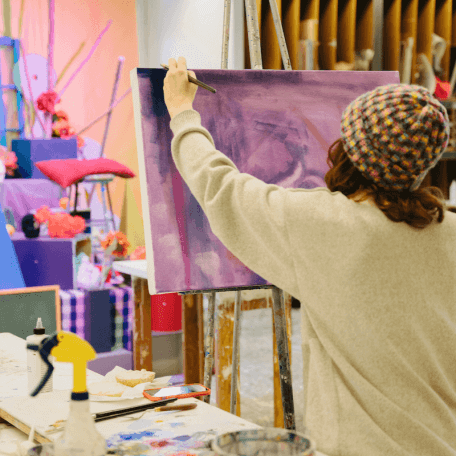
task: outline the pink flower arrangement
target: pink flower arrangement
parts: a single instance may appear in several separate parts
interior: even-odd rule
[[[112,243],[114,239],[117,239],[118,244],[116,249],[113,251],[112,255],[116,257],[120,257],[121,258],[126,256],[128,248],[131,246],[125,234],[119,231],[116,232],[110,231],[105,238],[105,239],[100,242],[102,248],[106,250]]]
[[[55,104],[59,102],[60,100],[57,93],[52,90],[47,92],[42,93],[38,98],[36,103],[39,110],[53,114],[55,114]]]
[[[14,170],[18,168],[17,161],[17,157],[14,152],[10,151],[8,151],[6,147],[2,146],[0,146],[0,160],[3,162],[6,169],[6,174],[12,176],[14,175]]]
[[[52,126],[52,137],[57,137],[63,139],[70,139],[76,136],[78,148],[82,148],[84,145],[84,141],[82,137],[76,135],[74,128],[70,125],[68,116],[66,112],[62,110],[55,111],[55,105],[61,101],[56,92],[51,90],[52,91],[45,92],[40,95],[37,100],[37,108],[42,111],[52,114],[53,123]]]
[[[61,110],[54,113],[53,117],[52,132],[52,137],[58,137],[62,139],[69,139],[73,138],[76,134],[75,129],[69,124],[68,115],[63,111]],[[78,148],[82,148],[84,145],[84,141],[82,137],[76,136]]]
[[[79,216],[72,216],[67,213],[52,213],[47,206],[41,206],[36,212],[34,216],[35,220],[40,224],[48,223],[48,233],[50,237],[57,238],[72,238],[85,230],[85,219]]]
[[[72,216],[67,213],[56,213],[51,216],[48,223],[48,233],[50,237],[59,238],[72,238],[85,230],[85,221],[82,217],[78,216]]]
[[[132,252],[130,256],[130,260],[141,260],[146,259],[146,251],[144,246],[139,246]]]

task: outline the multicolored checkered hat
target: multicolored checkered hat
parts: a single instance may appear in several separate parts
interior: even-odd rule
[[[356,98],[345,110],[342,117],[341,132],[344,148],[350,159],[363,175],[385,189],[394,190],[408,189],[412,191],[417,189],[431,168],[435,167],[447,146],[449,139],[449,121],[446,109],[428,90],[421,86],[401,84],[392,84],[379,87]]]

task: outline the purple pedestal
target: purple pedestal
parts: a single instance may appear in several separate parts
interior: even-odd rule
[[[24,139],[12,140],[12,149],[15,153],[17,157],[18,170],[23,178],[49,179],[42,174],[34,164],[39,161],[59,159],[77,159],[77,139],[70,139],[66,140],[58,138],[52,138],[50,139]]]
[[[51,285],[59,285],[62,290],[76,288],[76,273],[74,263],[74,259],[76,255],[76,242],[88,239],[88,235],[81,235],[72,239],[58,239],[47,237],[39,237],[35,239],[26,239],[23,233],[16,232],[12,238],[13,243],[20,266],[23,274],[26,287],[31,287]]]

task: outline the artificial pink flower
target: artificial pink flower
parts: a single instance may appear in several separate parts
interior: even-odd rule
[[[4,163],[7,168],[15,169],[18,167],[17,164],[17,157],[15,153],[11,151],[9,151],[6,156]]]
[[[73,217],[67,213],[57,213],[52,215],[49,219],[48,226],[48,233],[50,237],[57,238],[73,238],[77,234],[83,232],[85,228],[85,221],[82,217],[78,216]]]
[[[40,224],[44,223],[49,220],[52,214],[48,207],[49,206],[41,206],[36,212],[34,215],[35,220]]]
[[[69,198],[68,197],[64,197],[59,200],[59,206],[63,209],[65,210],[67,207],[69,202]]]
[[[6,170],[6,174],[12,176],[14,175],[14,170],[18,168],[17,161],[17,157],[14,152],[10,151],[7,150],[5,146],[0,146],[0,160],[4,163]]]
[[[60,100],[57,93],[56,92],[51,90],[52,91],[45,92],[40,95],[37,100],[37,106],[39,110],[51,113],[51,114],[55,114],[55,104],[57,104]]]
[[[141,260],[146,259],[146,251],[144,246],[139,246],[132,252],[130,256],[130,260]]]
[[[84,147],[85,143],[84,139],[80,136],[76,136],[77,140],[77,145],[79,149],[83,147]]]
[[[69,134],[71,127],[68,121],[66,120],[58,120],[52,124],[53,133],[62,138],[69,136]]]
[[[106,250],[112,243],[115,237],[117,240],[117,247],[112,253],[112,255],[120,258],[126,256],[128,248],[131,246],[125,234],[119,231],[116,232],[110,231],[106,236],[104,240],[100,241],[102,248]]]
[[[57,111],[56,110],[55,114],[59,120],[64,120],[68,121],[69,120],[68,116],[65,111],[61,110]]]

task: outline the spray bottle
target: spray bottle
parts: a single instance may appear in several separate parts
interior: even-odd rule
[[[31,392],[40,381],[43,376],[46,372],[47,366],[37,352],[31,351],[27,351],[27,367],[28,387],[28,391]],[[33,331],[33,335],[28,336],[26,339],[27,344],[31,344],[38,345],[49,336],[45,334],[45,328],[43,327],[41,318],[38,318],[36,325]],[[49,392],[53,391],[53,377],[51,376],[48,382],[41,392]]]
[[[73,362],[73,389],[71,394],[70,409],[69,415],[65,425],[63,436],[54,442],[54,456],[105,456],[107,450],[105,438],[96,430],[94,419],[90,411],[89,396],[86,385],[86,369],[88,361],[96,358],[96,352],[90,344],[75,334],[65,331],[58,331],[37,344],[27,344],[27,349],[37,351],[48,368],[40,383],[30,395],[35,396],[41,391],[51,376],[54,368],[49,359],[50,354],[59,362]]]

